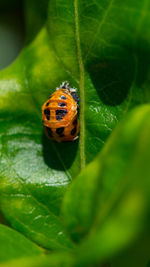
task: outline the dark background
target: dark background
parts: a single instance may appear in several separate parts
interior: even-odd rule
[[[22,6],[23,4],[21,0],[12,0],[14,1],[6,0],[0,0],[0,70],[6,67],[12,63],[15,59],[21,50],[24,44],[24,31],[25,33],[24,26],[24,19],[23,8]]]

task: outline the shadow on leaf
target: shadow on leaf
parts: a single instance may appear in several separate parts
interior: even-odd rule
[[[134,74],[134,69],[135,69],[133,56],[129,53],[128,56],[121,58],[117,59],[100,61],[100,60],[95,61],[91,64],[88,67],[88,71],[90,75],[92,81],[98,93],[100,98],[105,105],[109,105],[114,106],[121,104],[124,101],[128,94],[129,90],[132,85]]]
[[[52,141],[48,139],[44,132],[43,133],[42,137],[43,149],[43,154],[45,163],[51,168],[54,169],[58,170],[62,170],[64,171],[70,168],[75,158],[78,147],[78,140],[77,140],[73,142],[69,142],[59,143]]]
[[[98,93],[100,98],[105,105],[109,105],[114,106],[119,105],[125,100],[128,95],[130,90],[133,86],[142,87],[145,82],[147,78],[149,67],[150,57],[150,53],[147,49],[147,45],[143,40],[138,42],[136,48],[135,46],[131,47],[127,47],[122,50],[123,52],[117,55],[112,54],[114,57],[114,59],[105,59],[107,60],[98,59],[87,65],[87,69],[90,75],[92,81]]]

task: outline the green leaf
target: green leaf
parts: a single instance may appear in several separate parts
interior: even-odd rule
[[[119,120],[132,106],[149,101],[149,38],[149,18],[147,10],[149,10],[149,2],[137,0],[131,1],[127,0],[122,2],[113,0],[101,1],[53,0],[49,2],[48,19],[46,20],[47,3],[45,0],[40,13],[40,2],[32,2],[32,6],[38,6],[34,10],[33,20],[30,20],[31,15],[29,7],[30,1],[26,3],[27,33],[26,39],[28,43],[16,61],[7,69],[0,73],[0,118],[1,122],[0,131],[0,151],[1,155],[0,178],[0,193],[1,211],[9,224],[42,246],[48,248],[73,247],[64,232],[63,226],[59,217],[60,207],[64,193],[68,184],[98,153],[103,146],[107,138]],[[71,85],[78,88],[80,99],[80,140],[73,143],[59,144],[49,142],[43,133],[41,119],[41,106],[47,98],[63,80],[68,80]],[[35,27],[37,18],[39,17],[39,24]]]
[[[149,59],[150,54],[148,50],[150,37],[149,32],[149,17],[146,11],[150,9],[150,5],[149,1],[135,0],[131,2],[130,0],[120,1],[113,0],[99,1],[78,1],[80,0],[69,1],[60,0],[58,1],[52,0],[49,9],[49,15],[48,26],[50,42],[57,56],[61,66],[70,76],[69,80],[73,78],[77,82],[79,89],[81,102],[80,105],[80,140],[79,144],[81,163],[81,167],[84,167],[85,163],[91,161],[99,151],[108,136],[122,115],[133,105],[150,100],[148,79]]]
[[[120,266],[124,267],[128,266],[129,267],[146,267],[150,266],[148,264],[150,258],[149,254],[150,238],[149,231],[147,231],[142,237],[131,245],[131,246],[124,250],[112,260],[111,261],[111,267],[120,267]]]
[[[29,117],[25,117],[19,118],[13,122],[9,119],[6,119],[1,128],[1,145],[0,152],[2,156],[1,161],[1,172],[0,187],[1,193],[0,197],[1,205],[1,209],[7,220],[12,226],[25,234],[39,244],[47,248],[64,248],[72,245],[63,232],[64,231],[62,224],[58,216],[58,204],[61,200],[61,196],[64,190],[66,176],[60,173],[60,177],[54,179],[53,177],[50,169],[48,169],[43,157],[41,141],[41,135],[37,132],[36,127],[38,123],[36,120],[30,122]],[[59,189],[55,190],[58,184],[60,183]],[[53,207],[51,207],[51,203],[53,203]],[[55,165],[55,160],[53,157],[54,163]],[[53,175],[55,175],[54,170]]]
[[[13,66],[17,70],[18,80],[10,68],[0,74],[7,73],[7,79],[3,78],[0,91],[1,97],[1,105],[0,150],[1,155],[0,192],[1,210],[9,223],[15,228],[31,238],[39,244],[47,248],[60,248],[68,246],[72,246],[64,233],[64,229],[60,220],[57,216],[59,215],[59,208],[66,186],[71,179],[70,173],[66,170],[64,173],[64,165],[62,160],[53,143],[49,142],[43,133],[40,114],[41,110],[35,104],[36,102],[29,93],[24,86],[25,81],[21,78],[24,72],[22,68],[23,61],[19,66],[17,61]],[[18,79],[24,84],[19,84]],[[72,145],[68,143],[68,149]],[[61,145],[63,150],[64,144]],[[42,36],[46,33],[42,32]],[[9,110],[7,106],[9,102]],[[22,56],[24,60],[24,54]]]
[[[77,249],[77,262],[82,266],[86,266],[95,262],[100,261],[100,262],[117,253],[131,243],[147,229],[150,199],[150,184],[149,180],[150,174],[150,167],[149,163],[150,155],[150,141],[149,137],[150,129],[150,105],[144,105],[131,112],[116,128],[101,152],[97,158],[85,168],[73,183],[66,194],[63,209],[63,215],[68,231],[71,235],[74,241],[80,241],[80,245]]]
[[[16,260],[12,260],[5,263],[0,264],[0,267],[21,267],[19,266],[26,267],[47,267],[51,266],[56,267],[69,267],[73,266],[74,262],[73,258],[70,254],[66,253],[50,253],[52,254],[48,255],[35,256],[23,258]]]
[[[8,261],[25,257],[28,257],[42,255],[42,249],[41,249],[36,245],[22,235],[11,229],[3,225],[0,225],[0,242],[1,246],[0,251],[0,263],[7,261]]]

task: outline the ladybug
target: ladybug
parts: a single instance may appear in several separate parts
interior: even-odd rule
[[[49,138],[58,142],[70,141],[74,141],[78,138],[79,130],[79,122],[78,118],[79,112],[79,99],[77,93],[77,89],[75,88],[71,88],[68,82],[66,81],[61,84],[59,88],[56,88],[56,90],[43,105],[42,108],[42,115],[44,131]]]

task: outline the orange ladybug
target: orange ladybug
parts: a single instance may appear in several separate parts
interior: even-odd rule
[[[42,107],[42,114],[43,124],[44,130],[47,136],[52,140],[54,140],[60,142],[69,141],[73,141],[77,139],[78,138],[79,128],[79,122],[78,118],[79,110],[79,99],[76,90],[78,89],[74,88],[71,88],[68,82],[66,81],[61,84],[59,88],[56,88],[56,90],[49,98],[44,104]]]

